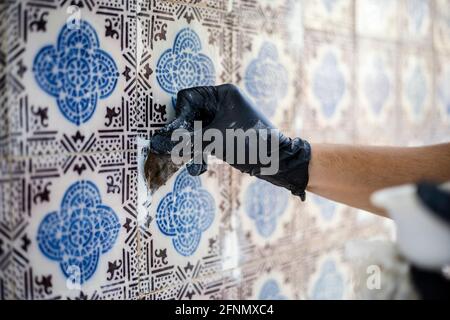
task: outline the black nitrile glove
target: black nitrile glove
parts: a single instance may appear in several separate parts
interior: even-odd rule
[[[187,129],[193,135],[204,132],[208,129],[217,129],[222,133],[224,149],[227,143],[226,138],[226,129],[241,129],[245,131],[249,129],[256,129],[258,138],[265,142],[270,155],[274,152],[279,152],[278,172],[272,175],[265,175],[262,169],[270,166],[260,161],[259,156],[255,164],[250,163],[249,154],[256,151],[259,145],[246,141],[244,151],[246,155],[244,163],[237,163],[237,143],[234,144],[234,161],[227,160],[228,149],[223,155],[222,160],[229,162],[232,166],[241,171],[265,180],[282,187],[289,189],[293,194],[298,195],[304,200],[306,187],[308,182],[308,167],[311,156],[311,149],[308,142],[299,138],[291,139],[276,131],[278,142],[275,149],[271,148],[272,135],[267,138],[257,130],[266,130],[276,129],[239,90],[236,86],[229,84],[224,85],[199,87],[182,90],[178,92],[175,110],[177,115],[175,119],[152,137],[150,148],[152,152],[160,154],[168,154],[178,142],[171,141],[171,135],[173,131],[179,128]],[[206,163],[196,165],[191,162],[186,165],[190,175],[198,175],[206,171]],[[194,121],[202,121],[202,132],[194,132]],[[192,152],[191,157],[196,157],[199,155]]]

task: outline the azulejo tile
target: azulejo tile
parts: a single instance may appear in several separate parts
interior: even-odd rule
[[[161,2],[171,3],[178,4],[189,5],[193,7],[198,7],[202,8],[204,7],[212,9],[221,10],[229,10],[231,9],[229,3],[231,1],[225,0],[162,0]]]
[[[400,5],[400,10],[402,19],[401,24],[402,27],[401,38],[407,41],[414,42],[424,42],[429,45],[432,39],[431,36],[432,28],[431,30],[432,6],[432,1],[426,0],[403,0]]]
[[[356,31],[358,35],[380,38],[388,40],[397,40],[399,31],[398,20],[398,13],[400,1],[380,0],[356,0],[355,4],[356,24]]]
[[[304,138],[320,139],[324,142],[331,138],[335,141],[348,142],[354,140],[355,120],[352,115],[354,111],[354,68],[353,64],[354,54],[354,45],[352,40],[346,37],[325,35],[326,34],[310,32],[306,39],[303,69],[304,78],[301,101],[295,116],[301,120]],[[326,136],[332,132],[332,137]]]
[[[233,81],[261,112],[279,128],[287,130],[291,127],[290,121],[293,117],[294,108],[299,94],[299,86],[296,81],[300,62],[300,49],[303,45],[303,39],[291,39],[288,32],[281,33],[265,34],[263,38],[244,28],[237,28],[233,33],[233,59],[235,67],[232,74]],[[297,43],[299,48],[295,49]]]
[[[450,6],[447,1],[443,0],[437,0],[433,2],[435,6],[434,13],[434,28],[433,34],[434,44],[435,48],[441,52],[450,53],[450,44],[448,40],[450,35],[450,27],[449,23],[450,17]]]
[[[358,143],[387,144],[395,143],[392,138],[398,124],[397,109],[399,101],[397,80],[396,76],[397,72],[398,56],[395,52],[394,46],[377,41],[373,41],[360,39],[358,47],[358,58],[356,90],[357,118],[356,122]],[[390,126],[385,126],[387,122]]]
[[[316,271],[312,276],[310,280],[308,298],[316,300],[337,300],[348,299],[350,293],[350,289],[348,271],[345,265],[337,253],[332,253],[324,255],[317,260]]]
[[[143,139],[139,141],[138,206],[138,216],[141,248],[140,257],[141,264],[140,268],[141,294],[145,295],[157,291],[218,273],[227,267],[225,258],[221,251],[226,247],[221,229],[225,226],[224,220],[229,213],[230,200],[227,195],[229,186],[228,168],[226,164],[214,164],[210,165],[207,172],[197,177],[191,176],[183,166],[172,178],[154,194],[150,196],[144,177],[144,163],[148,144],[147,140]],[[237,247],[233,246],[232,250],[234,254]]]
[[[261,260],[257,260],[252,263],[242,267],[241,272],[242,281],[240,285],[240,299],[251,300],[289,300],[301,298],[298,288],[298,284],[296,280],[296,273],[298,269],[297,259],[293,255],[294,251],[289,254],[285,254]]]
[[[142,6],[138,19],[141,32],[138,38],[138,79],[137,83],[138,93],[137,134],[142,137],[149,137],[154,130],[160,128],[174,117],[177,92],[182,89],[194,86],[219,84],[230,81],[228,75],[231,56],[231,51],[229,45],[231,41],[224,23],[226,14],[219,10],[204,8],[177,3],[156,2],[153,6]]]
[[[435,91],[435,100],[438,107],[444,123],[444,125],[450,123],[450,90],[447,84],[449,83],[450,79],[450,56],[439,56],[436,60],[437,69],[436,72],[436,79],[437,79]]]
[[[310,1],[306,1],[304,1],[304,10],[308,13],[305,17],[305,27],[310,29],[337,32],[347,34],[352,32],[354,25],[354,17],[352,13],[353,0],[332,0]]]
[[[5,270],[6,274],[14,273],[15,298],[22,299],[79,298],[130,299],[138,296],[137,234],[136,193],[132,191],[136,182],[135,167],[135,156],[125,152],[114,155],[102,156],[83,155],[95,163],[94,170],[79,171],[65,165],[71,161],[77,162],[73,155],[63,155],[21,159],[13,160],[11,166],[12,191],[23,199],[20,209],[13,211],[17,218],[16,226],[23,226],[13,234],[17,240],[17,248],[21,253],[11,268]]]
[[[345,212],[344,206],[342,204],[335,202],[314,194],[309,193],[308,197],[309,197],[307,205],[309,204],[308,211],[314,214],[318,221],[318,226],[322,228],[327,229],[338,224],[343,217],[342,217]]]
[[[286,227],[293,218],[290,208],[292,195],[287,190],[274,185],[261,179],[245,177],[241,180],[240,203],[240,207],[237,213],[239,221],[240,231],[242,234],[253,238],[254,242],[261,246],[268,243],[274,244],[281,238],[287,237],[289,232],[287,232]],[[244,242],[240,245],[245,246]]]
[[[233,170],[232,179],[232,186],[240,186],[234,187],[233,196],[231,233],[227,239],[230,243],[230,249],[237,248],[238,259],[232,259],[233,255],[230,255],[229,265],[243,266],[251,262],[281,255],[288,251],[291,244],[301,238],[297,229],[298,225],[298,219],[302,212],[299,206],[300,199],[292,195],[286,190],[275,186],[263,180],[244,175],[236,170]]]
[[[132,110],[134,101],[132,72],[135,64],[133,60],[135,55],[135,16],[131,2],[113,3],[93,2],[88,6],[79,7],[65,2],[45,4],[29,1],[22,1],[10,6],[11,25],[22,33],[10,35],[16,40],[19,49],[11,62],[17,71],[15,77],[16,89],[13,95],[10,114],[13,154],[20,156],[74,152],[117,151],[126,150],[133,123]],[[86,149],[68,151],[62,140],[64,135],[74,135],[78,130],[84,135],[93,137],[93,143]]]
[[[432,123],[437,110],[433,102],[433,91],[431,53],[424,48],[412,47],[405,49],[401,58],[400,71],[401,86],[400,91],[400,101],[401,109],[399,119],[399,130],[405,135],[402,140],[411,142],[415,139],[424,143],[431,143],[435,129]],[[412,129],[421,127],[420,134],[416,134],[414,130],[406,132],[404,128],[408,128]]]

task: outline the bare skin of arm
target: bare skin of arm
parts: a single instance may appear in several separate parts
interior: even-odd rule
[[[309,181],[307,190],[311,192],[335,201],[339,202],[383,216],[387,216],[383,210],[372,205],[370,201],[370,196],[374,191],[384,188],[409,183],[413,183],[425,180],[440,183],[450,180],[450,143],[421,147],[380,147],[322,144],[312,144],[312,155],[309,167]]]

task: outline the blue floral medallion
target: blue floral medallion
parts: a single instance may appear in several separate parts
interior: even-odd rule
[[[389,96],[390,90],[390,82],[388,77],[386,74],[383,63],[380,61],[375,61],[371,74],[367,75],[364,85],[364,92],[367,97],[370,104],[372,110],[375,115],[379,115],[382,111],[383,107]]]
[[[214,199],[209,192],[202,188],[200,178],[192,176],[185,169],[180,172],[175,181],[172,192],[168,193],[160,202],[157,208],[156,217],[156,221],[160,231],[165,235],[172,237],[172,243],[177,252],[184,256],[190,256],[195,252],[200,242],[202,232],[206,231],[211,225],[214,219],[215,209]]]
[[[319,196],[315,195],[311,195],[311,197],[314,203],[318,206],[319,206],[322,217],[326,220],[332,220],[336,212],[336,210],[337,206],[335,202]]]
[[[267,116],[272,117],[277,107],[278,102],[286,96],[288,85],[288,74],[286,69],[278,60],[278,52],[276,46],[267,42],[262,45],[257,58],[251,61],[246,70],[244,78],[246,89],[254,99],[258,108]]]
[[[255,222],[258,233],[262,236],[267,238],[275,231],[277,223],[277,219],[283,214],[287,206],[289,199],[289,194],[287,190],[276,186],[270,183],[260,179],[256,179],[247,189],[245,197],[245,209],[248,216]]]
[[[314,286],[312,294],[312,298],[316,300],[338,300],[343,298],[344,290],[344,282],[343,278],[341,274],[337,269],[334,260],[326,260],[322,265],[319,277]]]
[[[345,92],[345,80],[341,71],[338,67],[337,59],[333,53],[329,52],[324,57],[320,65],[316,70],[314,77],[314,84],[313,89],[315,95],[321,103],[323,115],[328,119],[333,117],[337,107]]]
[[[438,97],[441,103],[443,104],[444,108],[444,113],[445,111],[448,116],[450,116],[450,89],[448,85],[450,82],[450,68],[447,72],[443,74],[439,82],[438,89],[437,88],[438,93]]]
[[[408,100],[411,105],[413,110],[412,110],[415,115],[418,116],[422,113],[427,93],[427,86],[425,77],[422,68],[417,64],[413,72],[410,76],[406,85],[406,92]]]
[[[209,57],[201,53],[202,45],[200,38],[192,29],[184,28],[177,34],[172,48],[166,50],[160,57],[157,63],[156,72],[156,78],[161,88],[172,96],[172,101],[174,108],[176,103],[176,96],[178,91],[190,87],[215,85],[215,70],[214,65]]]
[[[80,21],[79,27],[75,27],[71,24],[66,24],[60,32],[56,46],[49,45],[42,48],[35,57],[33,65],[33,71],[37,82],[42,89],[50,95],[56,98],[57,104],[64,117],[73,123],[79,125],[88,121],[95,111],[98,99],[106,98],[112,93],[116,85],[119,73],[116,64],[109,54],[99,48],[99,41],[95,29],[85,21]]]
[[[44,255],[51,259],[59,262],[62,271],[67,278],[72,277],[74,268],[78,269],[80,285],[90,279],[95,272],[100,256],[112,248],[118,236],[120,225],[117,215],[112,209],[101,202],[100,192],[94,183],[82,180],[71,185],[64,194],[59,211],[48,213],[40,223],[37,235],[37,241],[40,249]]]
[[[285,296],[281,294],[280,289],[278,284],[275,279],[270,279],[265,282],[260,292],[258,299],[261,300],[288,300]]]

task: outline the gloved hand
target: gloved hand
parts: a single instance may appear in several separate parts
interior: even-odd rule
[[[308,167],[311,156],[311,149],[308,142],[299,138],[291,139],[277,131],[271,136],[269,131],[276,129],[239,90],[236,86],[229,84],[224,85],[199,87],[182,90],[178,92],[175,110],[176,119],[154,134],[151,140],[150,150],[155,153],[162,154],[169,154],[178,142],[170,140],[172,133],[179,128],[185,129],[193,135],[203,133],[209,129],[219,130],[223,138],[223,146],[225,151],[220,158],[239,170],[290,190],[293,194],[298,195],[304,200],[306,187],[308,182]],[[234,150],[226,150],[227,140],[226,129],[236,130],[240,129],[244,130],[255,129],[258,140],[262,142],[270,156],[278,152],[278,171],[274,174],[268,175],[263,172],[269,165],[257,157],[257,161],[250,161],[249,155],[253,152],[258,152],[261,145],[244,141],[245,162],[237,162],[238,154],[243,149],[238,149],[238,144],[234,143]],[[186,165],[190,175],[198,175],[206,171],[206,163],[195,164],[191,162]],[[194,132],[194,121],[202,121],[202,132]],[[191,157],[199,156],[195,151],[191,151]],[[234,157],[228,157],[229,152],[233,152]],[[203,153],[205,145],[201,145]],[[264,135],[264,131],[269,134]],[[276,142],[275,147],[272,142]]]

